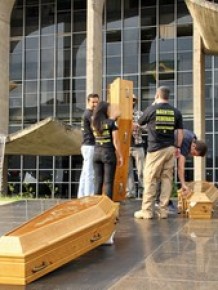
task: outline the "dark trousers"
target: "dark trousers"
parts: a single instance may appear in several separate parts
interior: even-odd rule
[[[108,197],[112,199],[113,193],[113,186],[115,174],[116,166],[116,156],[115,152],[113,148],[109,148],[95,147],[93,160],[94,174],[94,193],[98,195],[101,195],[104,191]]]

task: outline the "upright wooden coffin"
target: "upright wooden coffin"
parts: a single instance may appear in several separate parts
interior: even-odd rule
[[[218,197],[218,190],[212,183],[200,181],[194,181],[196,182],[191,182],[187,184],[191,194],[186,200],[186,205],[187,209],[186,209],[188,217],[192,218],[193,219],[208,219],[212,217],[213,212],[215,203]]]
[[[0,238],[0,284],[24,285],[48,273],[96,247],[106,242],[114,231],[118,213],[118,206],[106,196],[92,196],[66,202],[56,206],[19,227],[8,233]]]
[[[112,104],[112,108],[118,106],[121,114],[118,120],[118,132],[120,141],[121,149],[123,156],[124,162],[123,166],[117,166],[115,176],[113,195],[113,201],[120,201],[125,199],[126,193],[126,187],[128,175],[129,157],[129,151],[132,132],[132,127],[133,105],[133,82],[125,80],[118,78],[110,85],[110,89],[108,97],[108,101]]]

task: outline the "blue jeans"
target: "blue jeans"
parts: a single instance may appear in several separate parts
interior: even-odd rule
[[[94,150],[94,146],[90,145],[82,145],[81,150],[81,151],[83,158],[83,163],[79,186],[77,197],[80,198],[84,196],[89,196],[94,194],[94,175],[93,160]]]
[[[115,174],[116,166],[116,155],[113,148],[108,148],[96,147],[95,149],[93,161],[95,178],[95,194],[101,195],[104,191],[108,197],[112,199],[113,193],[113,186]]]

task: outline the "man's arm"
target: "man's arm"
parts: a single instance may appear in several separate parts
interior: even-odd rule
[[[177,129],[177,137],[176,144],[178,148],[181,148],[182,143],[184,135],[183,133],[183,129]]]
[[[184,157],[184,156],[180,154],[178,158],[178,175],[181,185],[181,187],[183,191],[187,191],[188,189],[188,188],[185,182],[185,167],[186,157]]]

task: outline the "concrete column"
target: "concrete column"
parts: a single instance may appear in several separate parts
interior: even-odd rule
[[[205,83],[205,56],[203,52],[203,43],[196,25],[194,21],[193,48],[193,100],[194,122],[194,131],[199,139],[205,140],[205,91],[204,87]],[[205,180],[205,158],[194,157],[194,180]]]
[[[102,36],[102,13],[105,0],[87,0],[87,49],[86,58],[87,56],[86,65],[86,73],[87,77],[86,82],[86,94],[93,93],[98,93],[101,97],[102,93]]]
[[[10,27],[10,19],[11,13],[15,0],[0,0],[0,56],[0,104],[1,102],[0,109],[0,134],[8,134],[9,112],[9,49]]]
[[[14,6],[15,0],[0,0],[0,134],[8,135],[9,115],[9,54],[10,32],[10,20],[11,12]],[[7,158],[5,158],[3,173],[3,176],[0,176],[2,179],[2,184],[0,187],[0,197],[3,193],[5,194],[7,190]]]

